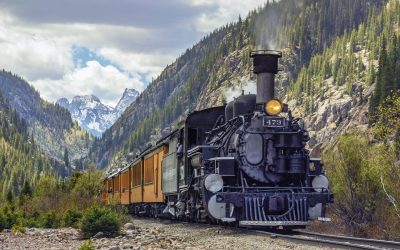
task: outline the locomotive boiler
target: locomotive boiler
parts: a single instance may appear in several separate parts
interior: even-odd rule
[[[192,221],[207,221],[233,223],[243,227],[265,226],[270,227],[282,226],[291,228],[304,227],[312,220],[329,220],[324,216],[327,203],[333,202],[333,196],[329,189],[329,182],[323,171],[323,165],[319,158],[310,158],[309,152],[305,147],[309,138],[306,130],[297,118],[293,117],[288,107],[274,96],[275,76],[278,71],[278,59],[282,56],[281,52],[266,50],[252,51],[253,71],[257,76],[257,93],[239,96],[225,106],[191,112],[178,129],[160,140],[155,146],[142,152],[132,164],[105,179],[105,187],[109,192],[104,194],[104,200],[119,194],[121,204],[127,205],[132,213],[156,216],[163,216]],[[122,200],[123,192],[127,192],[126,198]],[[125,185],[122,177],[125,172]]]

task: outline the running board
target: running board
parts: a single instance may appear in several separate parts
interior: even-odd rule
[[[239,224],[241,226],[297,226],[295,225],[304,226],[311,224],[307,221],[240,221]]]

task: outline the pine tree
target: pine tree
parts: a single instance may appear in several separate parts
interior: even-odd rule
[[[28,196],[32,196],[32,189],[28,181],[26,179],[24,183],[24,184],[21,190],[21,194],[24,195]]]
[[[65,148],[64,153],[64,162],[66,167],[68,168],[70,167],[70,163],[69,158],[68,150],[69,149]]]
[[[6,199],[10,204],[13,200],[13,194],[11,188],[7,193]]]

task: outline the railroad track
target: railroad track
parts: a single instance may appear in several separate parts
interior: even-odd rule
[[[333,235],[302,231],[293,231],[293,234],[286,234],[274,232],[266,231],[255,230],[255,232],[269,235],[270,237],[274,237],[288,240],[304,244],[319,246],[326,246],[345,249],[367,249],[371,250],[386,249],[400,249],[400,242],[361,238],[342,236]]]
[[[273,238],[278,238],[291,241],[296,243],[317,246],[324,246],[343,249],[366,249],[371,250],[394,249],[400,249],[400,242],[396,241],[389,241],[373,239],[362,238],[343,236],[334,235],[326,234],[297,230],[292,231],[289,233],[282,233],[278,231],[257,230],[240,228],[235,229],[244,232],[252,232],[267,235]],[[174,223],[184,223],[202,225],[207,225],[207,224],[203,223],[190,223],[167,219],[161,219],[161,221],[168,221]],[[222,229],[225,228],[218,225],[208,224],[210,227],[218,227]]]

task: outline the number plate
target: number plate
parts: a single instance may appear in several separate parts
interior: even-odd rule
[[[276,128],[285,127],[285,118],[281,117],[263,117],[263,126],[266,127],[272,127]]]

